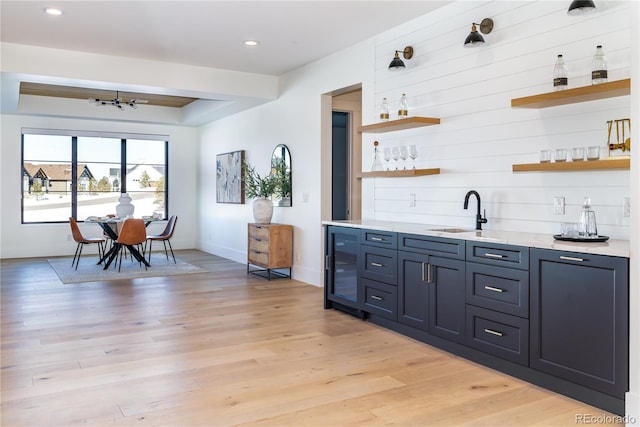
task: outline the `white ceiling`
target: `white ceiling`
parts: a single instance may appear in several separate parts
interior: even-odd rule
[[[25,0],[9,1],[1,0],[0,38],[5,42],[162,61],[270,75],[279,75],[361,41],[444,5],[451,1],[364,1],[340,1],[336,0],[314,1],[213,1],[70,1],[66,0],[38,1]],[[64,12],[61,16],[51,16],[44,13],[44,7],[56,6]],[[249,47],[242,44],[247,39],[259,40],[259,46]]]

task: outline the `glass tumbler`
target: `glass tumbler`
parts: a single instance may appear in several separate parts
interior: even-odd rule
[[[555,161],[558,162],[565,162],[567,157],[566,149],[564,148],[560,148],[555,150]]]
[[[587,160],[598,160],[600,156],[600,147],[598,146],[589,146],[587,149]]]
[[[547,163],[551,161],[551,151],[549,150],[541,150],[540,153],[540,163]]]
[[[575,161],[583,161],[584,159],[584,148],[582,147],[576,147],[572,149],[572,160]]]

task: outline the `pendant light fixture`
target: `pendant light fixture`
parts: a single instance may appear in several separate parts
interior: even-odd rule
[[[591,0],[573,0],[568,9],[567,14],[571,16],[576,16],[591,13],[596,11],[595,3]]]
[[[403,53],[403,58],[408,60],[412,58],[413,54],[413,49],[411,46],[407,46],[401,51],[396,50],[394,57],[388,67],[390,71],[396,71],[401,70],[405,68],[405,63],[399,58],[399,53]]]
[[[487,34],[491,33],[494,24],[492,19],[488,18],[484,18],[480,24],[472,23],[472,27],[470,33],[465,40],[464,47],[476,47],[484,44],[485,41],[481,34],[478,33],[477,28],[479,24],[480,30],[483,34]]]
[[[104,99],[89,98],[88,101],[93,104],[97,106],[101,106],[110,105],[115,107],[121,110],[124,110],[124,106],[128,106],[136,110],[138,104],[144,104],[148,103],[148,100],[139,98],[133,98],[127,101],[123,100],[118,91],[116,91],[116,98],[104,100]]]

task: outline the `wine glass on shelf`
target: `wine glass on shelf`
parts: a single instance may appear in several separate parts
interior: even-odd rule
[[[384,153],[384,159],[386,163],[387,167],[386,169],[388,172],[389,168],[389,162],[391,159],[391,148],[389,147],[384,147],[383,151]]]
[[[396,161],[396,165],[395,169],[398,170],[398,165],[397,163],[400,157],[400,147],[396,146],[395,146],[393,147],[392,148],[392,156],[395,163]]]
[[[413,161],[413,169],[415,169],[415,160],[417,159],[418,155],[418,153],[416,145],[410,145],[409,148],[409,156]]]
[[[407,170],[406,169],[406,161],[408,157],[408,150],[406,146],[401,146],[400,149],[400,156],[403,161],[403,169]]]

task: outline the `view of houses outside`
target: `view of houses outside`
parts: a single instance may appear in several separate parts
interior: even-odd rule
[[[72,214],[72,136],[24,134],[23,151],[23,223],[66,221]],[[122,190],[121,161],[121,138],[77,137],[77,220],[83,220],[90,216],[104,216],[114,213]],[[150,216],[157,212],[164,216],[166,210],[165,193],[165,142],[156,140],[138,140],[126,139],[126,189],[135,207],[135,216]]]

